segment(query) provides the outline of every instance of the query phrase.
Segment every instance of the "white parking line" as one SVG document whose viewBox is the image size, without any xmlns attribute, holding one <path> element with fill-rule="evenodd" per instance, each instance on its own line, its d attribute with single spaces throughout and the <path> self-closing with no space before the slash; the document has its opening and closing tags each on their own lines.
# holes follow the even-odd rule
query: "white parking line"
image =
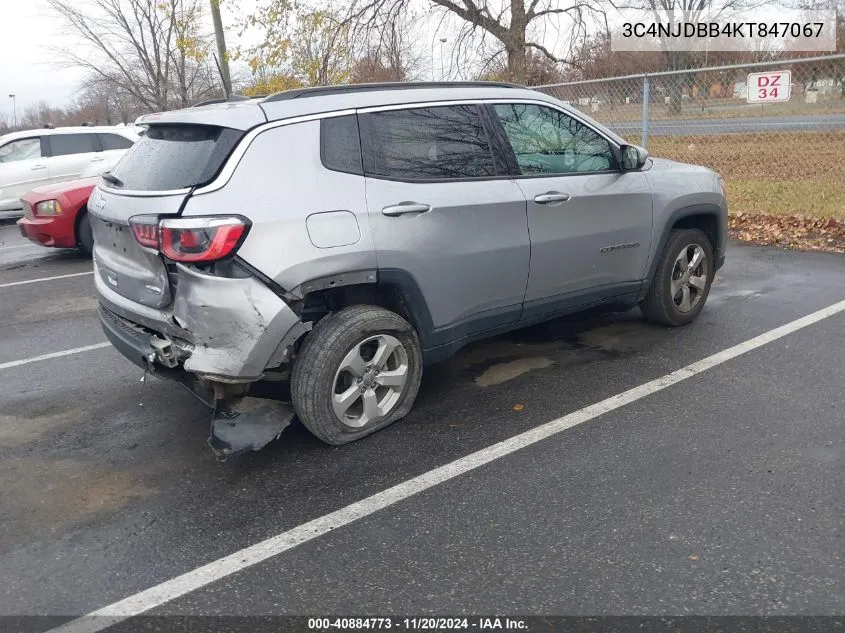
<svg viewBox="0 0 845 633">
<path fill-rule="evenodd" d="M 0 284 L 0 288 L 10 287 L 35 283 L 80 276 L 93 274 L 93 271 L 88 271 L 86 272 L 74 273 L 62 275 L 39 278 L 15 282 Z"/>
<path fill-rule="evenodd" d="M 56 352 L 0 364 L 0 370 L 16 367 L 35 362 L 72 355 L 75 354 L 109 347 L 111 344 L 106 342 L 95 344 Z"/>
<path fill-rule="evenodd" d="M 461 458 L 321 517 L 315 519 L 133 595 L 53 629 L 47 633 L 95 633 L 133 616 L 141 614 L 328 533 L 505 456 L 671 386 L 845 310 L 845 300 L 830 306 L 710 356 L 685 367 Z"/>
<path fill-rule="evenodd" d="M 45 248 L 42 246 L 37 244 L 31 243 L 26 244 L 9 246 L 4 245 L 6 244 L 0 244 L 0 252 L 8 250 L 24 248 Z"/>
</svg>

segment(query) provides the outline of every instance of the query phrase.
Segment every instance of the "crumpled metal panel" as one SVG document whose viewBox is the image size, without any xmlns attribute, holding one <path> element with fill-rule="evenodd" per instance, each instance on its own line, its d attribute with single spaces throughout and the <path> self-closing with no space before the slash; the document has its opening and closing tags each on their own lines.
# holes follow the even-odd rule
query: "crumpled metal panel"
<svg viewBox="0 0 845 633">
<path fill-rule="evenodd" d="M 245 397 L 237 400 L 233 405 L 217 410 L 212 421 L 211 433 L 207 443 L 219 460 L 247 452 L 259 450 L 278 437 L 293 419 L 294 411 L 291 405 L 279 401 L 252 397 Z"/>
<path fill-rule="evenodd" d="M 192 334 L 194 349 L 184 365 L 185 370 L 209 377 L 217 376 L 247 380 L 260 378 L 278 344 L 292 331 L 305 331 L 297 316 L 285 302 L 259 281 L 253 278 L 226 278 L 208 275 L 178 263 L 179 278 L 173 305 L 173 316 L 177 323 Z"/>
</svg>

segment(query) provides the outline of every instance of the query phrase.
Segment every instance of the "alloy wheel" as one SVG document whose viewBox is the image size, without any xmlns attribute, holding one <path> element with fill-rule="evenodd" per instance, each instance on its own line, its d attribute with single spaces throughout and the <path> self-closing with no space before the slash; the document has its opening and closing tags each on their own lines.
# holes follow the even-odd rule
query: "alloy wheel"
<svg viewBox="0 0 845 633">
<path fill-rule="evenodd" d="M 673 302 L 679 312 L 686 313 L 696 308 L 703 298 L 707 285 L 707 275 L 708 269 L 705 251 L 700 245 L 694 243 L 686 246 L 681 250 L 673 266 L 670 282 L 670 289 Z"/>
<path fill-rule="evenodd" d="M 402 395 L 408 378 L 409 364 L 407 351 L 398 339 L 388 334 L 380 334 L 366 338 L 351 348 L 342 361 L 335 375 L 332 397 L 332 407 L 339 420 L 349 427 L 360 428 L 389 414 Z"/>
</svg>

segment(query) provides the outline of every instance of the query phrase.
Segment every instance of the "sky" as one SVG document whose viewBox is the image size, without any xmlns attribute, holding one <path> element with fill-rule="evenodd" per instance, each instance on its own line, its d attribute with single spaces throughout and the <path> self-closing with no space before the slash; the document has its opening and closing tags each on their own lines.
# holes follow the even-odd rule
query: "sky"
<svg viewBox="0 0 845 633">
<path fill-rule="evenodd" d="M 51 11 L 44 0 L 0 0 L 0 113 L 12 116 L 13 100 L 7 95 L 14 94 L 18 116 L 29 106 L 43 99 L 52 106 L 59 107 L 67 105 L 75 98 L 84 74 L 80 69 L 62 67 L 51 47 L 65 47 L 73 44 L 74 38 L 60 20 Z M 451 46 L 455 33 L 455 22 L 442 24 L 436 19 L 429 17 L 423 20 L 417 41 L 420 50 L 424 76 L 435 79 L 455 78 L 459 75 L 450 63 Z M 227 28 L 227 43 L 231 49 L 239 43 L 233 25 L 235 19 L 254 10 L 260 0 L 235 0 L 228 6 L 237 8 L 239 16 L 226 9 L 227 2 L 222 4 L 223 21 Z M 543 39 L 545 45 L 554 50 L 561 35 L 550 31 Z M 441 47 L 439 39 L 448 35 L 448 43 Z M 209 17 L 206 30 L 212 31 Z M 440 55 L 445 59 L 441 70 Z M 786 0 L 775 0 L 775 4 L 781 4 Z"/>
<path fill-rule="evenodd" d="M 52 107 L 63 107 L 73 101 L 85 73 L 79 69 L 64 67 L 50 48 L 72 46 L 75 40 L 61 20 L 52 11 L 44 0 L 0 0 L 0 113 L 12 116 L 13 100 L 7 95 L 14 94 L 18 117 L 28 107 L 41 100 L 47 101 Z M 457 72 L 450 67 L 451 43 L 454 38 L 454 24 L 442 24 L 436 19 L 424 19 L 419 32 L 422 40 L 432 43 L 420 46 L 421 70 L 425 78 L 442 79 L 457 77 Z M 242 16 L 254 10 L 261 0 L 235 0 L 229 6 L 237 9 L 237 15 L 226 9 L 227 2 L 222 3 L 221 11 L 226 31 L 227 44 L 230 49 L 239 43 L 234 23 Z M 446 45 L 440 44 L 440 37 L 449 36 Z M 214 30 L 207 16 L 207 29 L 209 33 Z"/>
<path fill-rule="evenodd" d="M 13 116 L 13 101 L 8 95 L 15 94 L 14 106 L 19 116 L 29 106 L 42 100 L 55 107 L 64 107 L 74 100 L 85 73 L 81 69 L 63 67 L 52 48 L 74 45 L 75 38 L 44 0 L 0 0 L 0 115 Z M 243 16 L 255 10 L 261 0 L 236 0 L 228 5 L 237 9 L 227 11 L 227 3 L 222 3 L 221 12 L 226 33 L 227 46 L 231 49 L 238 44 L 251 45 L 255 42 L 239 41 L 235 23 Z M 206 31 L 213 32 L 210 16 L 206 16 Z M 243 64 L 240 72 L 249 72 Z M 438 49 L 430 48 L 434 57 Z M 257 37 L 258 33 L 253 33 L 249 39 Z M 441 73 L 438 65 L 434 73 Z M 443 68 L 448 71 L 448 61 Z"/>
<path fill-rule="evenodd" d="M 12 116 L 13 103 L 8 94 L 16 94 L 17 110 L 19 114 L 28 106 L 43 99 L 56 106 L 63 105 L 72 100 L 81 77 L 80 70 L 61 68 L 56 65 L 55 55 L 51 54 L 47 47 L 61 44 L 64 39 L 60 32 L 60 24 L 50 16 L 42 0 L 0 0 L 0 112 Z"/>
<path fill-rule="evenodd" d="M 11 119 L 13 112 L 13 100 L 8 96 L 14 93 L 18 116 L 29 106 L 41 100 L 47 101 L 51 106 L 62 107 L 73 101 L 85 73 L 79 69 L 63 67 L 50 48 L 71 45 L 75 40 L 43 0 L 0 0 L 0 113 L 8 115 Z M 254 6 L 255 0 L 238 0 L 239 7 L 247 9 Z M 235 41 L 235 33 L 227 29 L 227 43 Z M 223 12 L 224 25 L 231 23 L 232 17 L 227 15 Z M 209 17 L 209 33 L 212 29 Z"/>
</svg>

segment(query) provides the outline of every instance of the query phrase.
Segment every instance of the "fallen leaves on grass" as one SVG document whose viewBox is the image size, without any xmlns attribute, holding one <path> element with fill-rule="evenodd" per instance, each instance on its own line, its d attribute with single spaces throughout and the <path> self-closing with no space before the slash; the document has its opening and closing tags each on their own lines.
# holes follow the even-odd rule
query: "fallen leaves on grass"
<svg viewBox="0 0 845 633">
<path fill-rule="evenodd" d="M 774 215 L 759 213 L 739 213 L 730 215 L 729 222 L 730 237 L 759 244 L 804 250 L 845 253 L 845 221 L 832 218 L 822 218 L 799 215 Z"/>
</svg>

